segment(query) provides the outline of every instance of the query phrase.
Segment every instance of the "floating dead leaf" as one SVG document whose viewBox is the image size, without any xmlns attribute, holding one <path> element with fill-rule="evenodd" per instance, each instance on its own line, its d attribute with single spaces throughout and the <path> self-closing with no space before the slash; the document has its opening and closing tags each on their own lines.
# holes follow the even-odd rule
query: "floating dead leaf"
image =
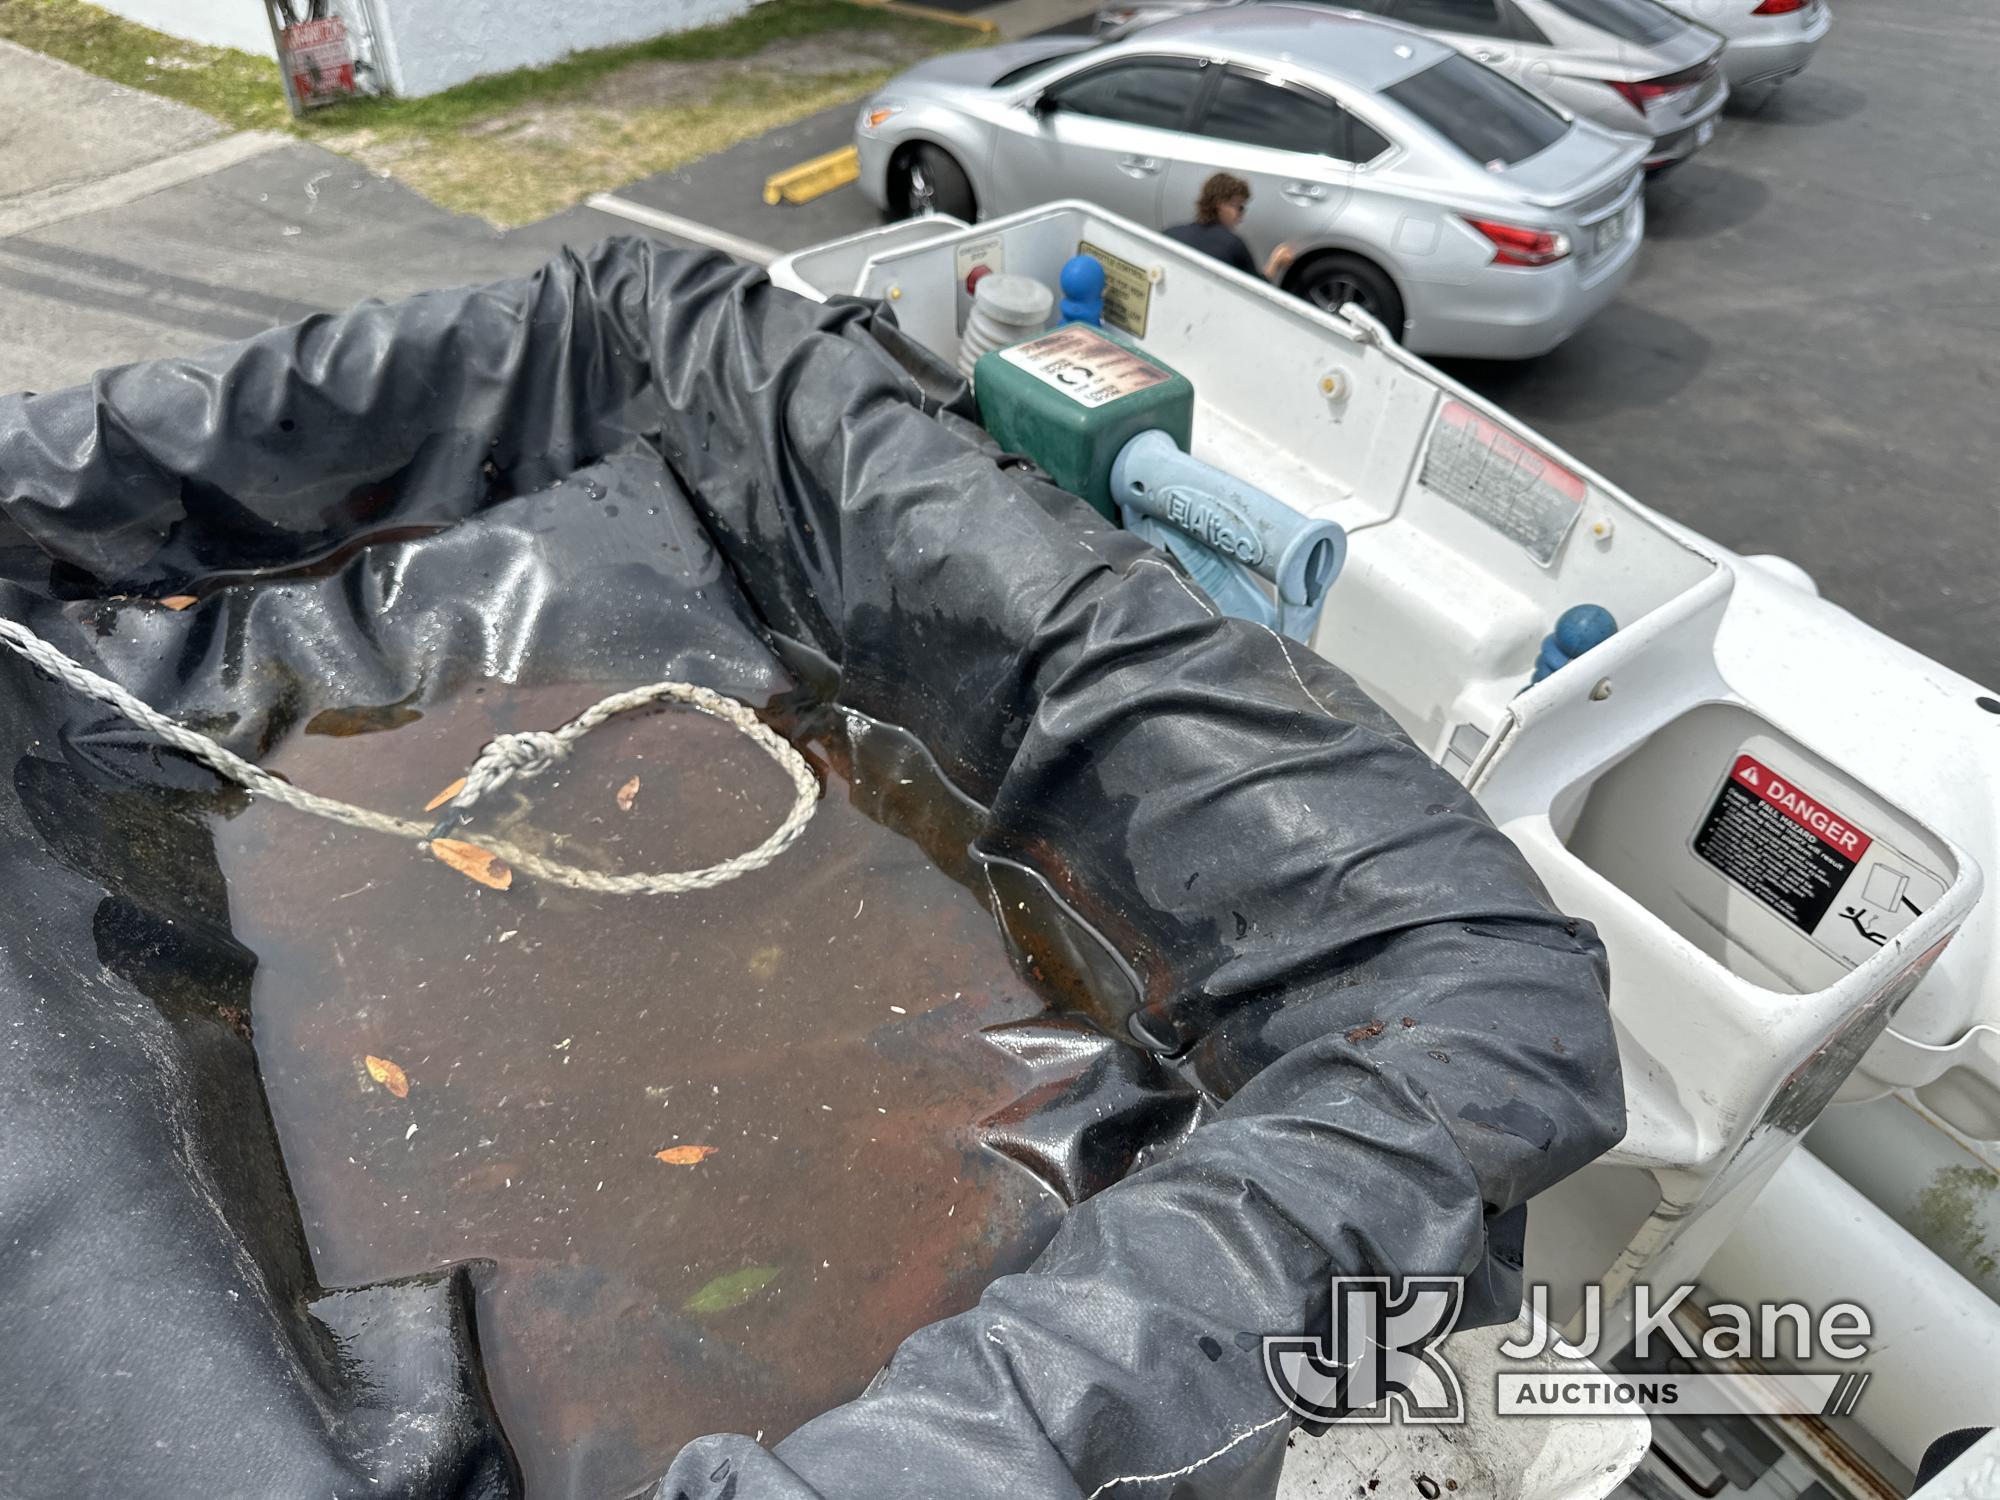
<svg viewBox="0 0 2000 1500">
<path fill-rule="evenodd" d="M 431 840 L 428 847 L 433 857 L 477 883 L 498 890 L 510 889 L 513 877 L 512 868 L 492 852 L 473 844 L 457 840 L 440 838 Z"/>
<path fill-rule="evenodd" d="M 457 797 L 466 787 L 466 778 L 461 776 L 426 803 L 423 810 L 427 812 L 436 810 Z"/>
<path fill-rule="evenodd" d="M 188 595 L 167 596 L 157 601 L 162 607 L 175 611 L 182 611 L 196 604 L 198 600 L 196 596 Z"/>
<path fill-rule="evenodd" d="M 616 803 L 622 811 L 631 812 L 641 787 L 641 778 L 635 774 L 631 779 L 622 785 L 616 793 Z"/>
<path fill-rule="evenodd" d="M 668 1165 L 689 1166 L 698 1164 L 717 1151 L 716 1147 L 705 1145 L 686 1145 L 668 1148 L 655 1153 L 656 1159 Z"/>
<path fill-rule="evenodd" d="M 751 1266 L 719 1276 L 707 1283 L 683 1304 L 684 1311 L 699 1314 L 728 1311 L 748 1301 L 777 1279 L 779 1271 L 776 1266 Z"/>
<path fill-rule="evenodd" d="M 363 1060 L 370 1078 L 398 1099 L 406 1098 L 409 1091 L 409 1083 L 405 1070 L 393 1061 L 372 1055 L 366 1055 Z"/>
</svg>

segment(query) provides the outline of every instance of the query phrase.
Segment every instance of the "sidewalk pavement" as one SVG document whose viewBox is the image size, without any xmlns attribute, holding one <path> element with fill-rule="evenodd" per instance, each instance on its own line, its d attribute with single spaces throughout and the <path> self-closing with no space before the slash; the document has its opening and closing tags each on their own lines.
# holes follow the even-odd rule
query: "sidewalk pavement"
<svg viewBox="0 0 2000 1500">
<path fill-rule="evenodd" d="M 532 269 L 567 244 L 581 246 L 632 227 L 580 209 L 517 231 L 500 232 L 478 219 L 448 213 L 408 189 L 316 147 L 276 137 L 246 159 L 179 184 L 0 239 L 0 392 L 53 388 L 87 379 L 99 368 L 160 355 L 189 353 L 371 297 L 394 298 L 429 288 L 492 280 Z"/>
<path fill-rule="evenodd" d="M 450 212 L 346 159 L 279 135 L 228 134 L 219 123 L 185 106 L 116 85 L 14 45 L 0 42 L 0 392 L 59 388 L 116 363 L 196 350 L 356 301 L 520 274 L 567 245 L 587 246 L 612 233 L 640 232 L 629 222 L 581 207 L 511 232 Z M 846 189 L 808 206 L 768 210 L 760 200 L 768 173 L 848 143 L 853 106 L 841 106 L 633 188 L 636 202 L 681 205 L 688 216 L 782 248 L 795 248 L 879 222 L 858 193 Z M 984 8 L 975 0 L 932 0 L 997 20 L 1005 34 L 1087 22 L 1092 0 L 1011 0 Z"/>
<path fill-rule="evenodd" d="M 123 87 L 7 41 L 0 41 L 0 215 L 27 199 L 48 195 L 183 151 L 224 134 L 224 127 L 204 114 L 164 98 Z"/>
</svg>

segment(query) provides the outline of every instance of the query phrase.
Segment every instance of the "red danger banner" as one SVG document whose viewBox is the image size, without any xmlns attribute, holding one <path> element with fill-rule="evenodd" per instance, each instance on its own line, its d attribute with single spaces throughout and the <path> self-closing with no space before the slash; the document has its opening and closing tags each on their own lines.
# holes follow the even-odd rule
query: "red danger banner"
<svg viewBox="0 0 2000 1500">
<path fill-rule="evenodd" d="M 1732 780 L 1747 788 L 1796 824 L 1812 833 L 1851 862 L 1858 862 L 1872 844 L 1871 837 L 1850 825 L 1840 816 L 1794 786 L 1783 777 L 1749 755 L 1739 755 L 1731 774 Z"/>
<path fill-rule="evenodd" d="M 1692 852 L 1792 924 L 1812 935 L 1826 918 L 1873 841 L 1842 816 L 1751 755 L 1739 753 L 1692 842 Z"/>
</svg>

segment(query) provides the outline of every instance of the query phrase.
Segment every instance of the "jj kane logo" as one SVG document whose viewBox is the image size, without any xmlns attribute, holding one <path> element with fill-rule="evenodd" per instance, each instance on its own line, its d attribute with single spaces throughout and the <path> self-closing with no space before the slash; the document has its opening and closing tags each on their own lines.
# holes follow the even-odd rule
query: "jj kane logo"
<svg viewBox="0 0 2000 1500">
<path fill-rule="evenodd" d="M 1466 1417 L 1459 1378 L 1436 1347 L 1456 1324 L 1464 1297 L 1461 1278 L 1409 1277 L 1394 1293 L 1387 1277 L 1333 1278 L 1329 1334 L 1325 1337 L 1267 1336 L 1263 1343 L 1265 1367 L 1271 1385 L 1292 1412 L 1309 1423 L 1361 1422 L 1462 1423 Z"/>
<path fill-rule="evenodd" d="M 1514 1328 L 1490 1330 L 1501 1365 L 1494 1379 L 1494 1408 L 1499 1415 L 1545 1415 L 1554 1410 L 1586 1410 L 1598 1415 L 1750 1413 L 1835 1416 L 1853 1412 L 1869 1382 L 1865 1370 L 1805 1371 L 1807 1362 L 1848 1364 L 1864 1356 L 1871 1327 L 1866 1310 L 1851 1302 L 1834 1303 L 1815 1313 L 1801 1303 L 1692 1304 L 1693 1287 L 1680 1287 L 1657 1303 L 1650 1287 L 1633 1288 L 1629 1318 L 1607 1319 L 1600 1287 L 1585 1288 L 1579 1343 L 1559 1338 L 1549 1320 L 1549 1288 L 1535 1286 Z M 1326 1336 L 1271 1335 L 1262 1344 L 1266 1377 L 1287 1408 L 1308 1424 L 1360 1423 L 1457 1424 L 1468 1418 L 1461 1381 L 1440 1347 L 1455 1328 L 1463 1303 L 1463 1280 L 1449 1277 L 1333 1278 Z M 1630 1340 L 1625 1354 L 1598 1367 L 1605 1326 L 1622 1326 Z M 1699 1337 L 1681 1331 L 1683 1304 Z M 1654 1346 L 1663 1343 L 1670 1364 L 1662 1371 Z"/>
</svg>

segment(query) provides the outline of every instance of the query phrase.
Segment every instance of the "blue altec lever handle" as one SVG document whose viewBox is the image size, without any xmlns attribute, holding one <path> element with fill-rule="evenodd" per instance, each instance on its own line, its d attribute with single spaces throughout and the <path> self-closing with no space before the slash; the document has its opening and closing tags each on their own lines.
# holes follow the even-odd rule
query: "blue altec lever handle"
<svg viewBox="0 0 2000 1500">
<path fill-rule="evenodd" d="M 1173 555 L 1226 614 L 1260 623 L 1302 643 L 1309 642 L 1327 592 L 1345 561 L 1346 533 L 1335 521 L 1305 517 L 1265 492 L 1187 454 L 1164 431 L 1152 430 L 1132 438 L 1114 459 L 1109 488 L 1125 526 Z M 1260 578 L 1272 586 L 1269 592 L 1254 581 Z"/>
<path fill-rule="evenodd" d="M 1608 610 L 1594 604 L 1580 604 L 1565 610 L 1558 618 L 1554 631 L 1542 640 L 1530 684 L 1536 683 L 1611 637 L 1618 630 L 1615 620 Z"/>
</svg>

